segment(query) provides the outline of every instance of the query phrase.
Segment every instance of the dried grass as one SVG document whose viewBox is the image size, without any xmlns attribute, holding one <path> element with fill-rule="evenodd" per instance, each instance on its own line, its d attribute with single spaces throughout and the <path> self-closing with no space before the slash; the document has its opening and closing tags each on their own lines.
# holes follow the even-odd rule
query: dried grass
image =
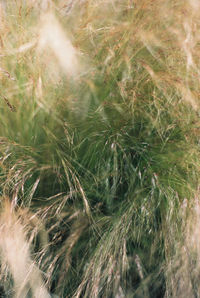
<svg viewBox="0 0 200 298">
<path fill-rule="evenodd" d="M 32 292 L 33 297 L 51 297 L 47 290 L 44 283 L 41 272 L 37 266 L 31 258 L 31 243 L 28 241 L 27 236 L 26 226 L 22 224 L 19 212 L 15 212 L 14 208 L 7 197 L 2 199 L 1 198 L 2 208 L 0 226 L 0 253 L 2 262 L 2 266 L 5 271 L 5 267 L 8 266 L 8 272 L 10 272 L 14 285 L 13 293 L 13 297 L 26 297 L 29 292 Z M 26 215 L 26 221 L 27 219 L 27 213 Z M 29 218 L 29 224 L 31 222 Z"/>
</svg>

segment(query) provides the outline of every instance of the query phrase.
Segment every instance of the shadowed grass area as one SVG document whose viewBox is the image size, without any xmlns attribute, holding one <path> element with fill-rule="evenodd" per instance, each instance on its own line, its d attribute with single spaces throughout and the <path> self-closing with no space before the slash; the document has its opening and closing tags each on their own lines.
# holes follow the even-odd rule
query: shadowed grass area
<svg viewBox="0 0 200 298">
<path fill-rule="evenodd" d="M 198 1 L 142 1 L 120 0 L 106 1 L 90 0 L 70 2 L 60 1 L 20 1 L 12 1 L 0 6 L 1 27 L 0 102 L 0 190 L 1 194 L 0 237 L 0 281 L 2 297 L 50 297 L 54 294 L 60 297 L 106 297 L 110 298 L 135 297 L 197 297 L 200 291 L 198 282 L 200 249 L 198 232 L 199 222 L 199 111 L 199 6 Z"/>
</svg>

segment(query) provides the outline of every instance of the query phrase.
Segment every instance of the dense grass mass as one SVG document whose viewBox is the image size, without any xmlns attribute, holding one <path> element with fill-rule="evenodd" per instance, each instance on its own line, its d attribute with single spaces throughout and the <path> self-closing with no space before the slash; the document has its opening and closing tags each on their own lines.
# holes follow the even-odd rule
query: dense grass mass
<svg viewBox="0 0 200 298">
<path fill-rule="evenodd" d="M 199 80 L 200 6 L 198 1 L 137 0 L 33 1 L 1 1 L 0 12 L 0 195 L 0 297 L 69 297 L 114 298 L 199 297 L 200 252 L 199 160 L 199 104 L 200 84 Z"/>
</svg>

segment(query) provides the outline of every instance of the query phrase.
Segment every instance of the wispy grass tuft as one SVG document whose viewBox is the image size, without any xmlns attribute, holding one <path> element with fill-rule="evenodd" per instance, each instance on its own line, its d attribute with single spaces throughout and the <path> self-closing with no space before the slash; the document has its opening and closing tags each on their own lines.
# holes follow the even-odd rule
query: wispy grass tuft
<svg viewBox="0 0 200 298">
<path fill-rule="evenodd" d="M 11 1 L 0 1 L 0 196 L 0 297 L 50 297 L 54 295 L 61 297 L 119 297 L 198 297 L 200 290 L 198 285 L 200 244 L 198 235 L 199 223 L 199 96 L 200 92 L 199 73 L 199 1 L 125 0 L 101 1 L 97 0 L 71 1 Z"/>
</svg>

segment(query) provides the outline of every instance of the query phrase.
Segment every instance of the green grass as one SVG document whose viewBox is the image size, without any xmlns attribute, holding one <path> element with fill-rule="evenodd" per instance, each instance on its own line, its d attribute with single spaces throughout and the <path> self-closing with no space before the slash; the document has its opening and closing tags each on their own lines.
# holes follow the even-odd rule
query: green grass
<svg viewBox="0 0 200 298">
<path fill-rule="evenodd" d="M 64 14 L 64 4 L 55 0 L 47 11 L 42 11 L 35 2 L 11 1 L 2 12 L 0 83 L 0 187 L 1 196 L 0 248 L 2 297 L 50 297 L 47 292 L 63 297 L 198 297 L 200 289 L 198 284 L 200 247 L 198 238 L 199 216 L 198 202 L 199 158 L 199 37 L 196 32 L 199 27 L 199 16 L 193 2 L 174 1 L 88 1 L 77 2 L 68 14 Z M 62 53 L 70 43 L 64 39 L 65 34 L 74 46 L 73 62 L 68 64 L 70 52 L 66 53 L 66 62 Z M 51 37 L 52 27 L 62 36 L 63 40 L 56 36 Z M 17 280 L 15 270 L 17 266 L 22 277 Z M 23 247 L 28 247 L 23 260 Z M 10 242 L 12 237 L 13 245 L 9 246 Z"/>
</svg>

